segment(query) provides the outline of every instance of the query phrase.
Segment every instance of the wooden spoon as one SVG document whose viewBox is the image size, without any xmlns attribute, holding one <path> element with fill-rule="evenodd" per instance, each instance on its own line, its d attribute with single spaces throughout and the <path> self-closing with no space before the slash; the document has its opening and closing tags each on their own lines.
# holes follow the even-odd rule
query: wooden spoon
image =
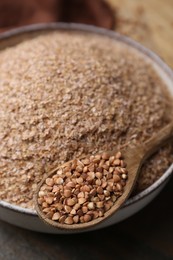
<svg viewBox="0 0 173 260">
<path fill-rule="evenodd" d="M 126 161 L 128 173 L 128 177 L 126 181 L 126 185 L 124 186 L 122 195 L 116 200 L 111 208 L 105 212 L 103 216 L 84 223 L 70 224 L 72 225 L 57 222 L 48 218 L 42 210 L 38 202 L 38 198 L 39 198 L 38 194 L 46 179 L 54 175 L 57 171 L 59 169 L 63 166 L 64 167 L 70 164 L 72 161 L 66 163 L 58 167 L 49 173 L 41 182 L 38 186 L 35 196 L 34 201 L 35 199 L 35 207 L 39 217 L 45 222 L 50 225 L 57 228 L 64 229 L 72 230 L 76 229 L 77 230 L 89 228 L 105 220 L 113 215 L 124 203 L 127 199 L 131 193 L 135 184 L 142 165 L 144 161 L 164 144 L 168 140 L 173 137 L 173 123 L 170 123 L 162 129 L 155 135 L 144 143 L 138 145 L 134 147 L 129 147 L 122 153 L 125 163 Z M 116 151 L 112 151 L 108 153 L 111 157 Z"/>
</svg>

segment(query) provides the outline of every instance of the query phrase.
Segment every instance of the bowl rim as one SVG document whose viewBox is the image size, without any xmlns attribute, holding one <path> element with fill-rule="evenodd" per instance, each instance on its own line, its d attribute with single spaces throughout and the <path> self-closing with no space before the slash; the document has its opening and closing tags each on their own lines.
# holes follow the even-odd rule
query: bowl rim
<svg viewBox="0 0 173 260">
<path fill-rule="evenodd" d="M 20 36 L 21 35 L 27 33 L 46 31 L 58 31 L 56 30 L 69 31 L 67 30 L 73 31 L 86 32 L 105 36 L 126 44 L 137 50 L 146 56 L 161 68 L 161 69 L 171 80 L 173 83 L 173 72 L 171 68 L 155 53 L 151 50 L 134 40 L 128 37 L 117 32 L 102 28 L 97 27 L 92 25 L 79 24 L 73 23 L 53 22 L 55 23 L 46 23 L 34 24 L 20 27 L 4 32 L 0 33 L 0 45 L 1 41 L 9 39 L 12 37 Z M 128 199 L 124 204 L 122 208 L 127 207 L 143 199 L 147 196 L 153 192 L 162 184 L 167 181 L 169 177 L 173 174 L 173 162 L 158 180 L 157 180 L 151 185 L 144 190 L 133 196 Z M 17 212 L 22 214 L 31 215 L 37 218 L 37 214 L 34 209 L 24 208 L 20 206 L 1 200 L 0 201 L 0 207 Z"/>
</svg>

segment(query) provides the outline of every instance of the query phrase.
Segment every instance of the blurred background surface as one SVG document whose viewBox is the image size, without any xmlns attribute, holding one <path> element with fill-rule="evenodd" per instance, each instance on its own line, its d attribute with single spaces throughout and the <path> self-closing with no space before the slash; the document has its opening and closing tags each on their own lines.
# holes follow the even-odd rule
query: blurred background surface
<svg viewBox="0 0 173 260">
<path fill-rule="evenodd" d="M 173 54 L 172 50 L 173 38 L 173 0 L 93 0 L 0 0 L 0 30 L 1 32 L 12 28 L 35 23 L 48 22 L 59 22 L 57 21 L 91 24 L 117 31 L 131 37 L 157 52 L 161 57 L 165 59 L 167 63 L 173 67 Z"/>
</svg>

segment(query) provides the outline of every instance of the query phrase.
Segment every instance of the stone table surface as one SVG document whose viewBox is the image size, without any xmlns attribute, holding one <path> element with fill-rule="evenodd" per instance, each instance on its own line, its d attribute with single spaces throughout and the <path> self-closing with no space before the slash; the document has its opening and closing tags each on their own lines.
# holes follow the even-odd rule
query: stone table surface
<svg viewBox="0 0 173 260">
<path fill-rule="evenodd" d="M 172 205 L 173 189 L 173 177 L 156 199 L 146 207 L 138 213 L 130 218 L 120 223 L 104 229 L 87 233 L 72 235 L 55 235 L 38 233 L 22 229 L 8 224 L 4 222 L 0 222 L 0 260 L 40 260 L 51 260 L 55 259 L 64 260 L 103 260 L 116 259 L 121 260 L 125 259 L 130 260 L 164 260 L 173 259 L 173 209 Z"/>
</svg>

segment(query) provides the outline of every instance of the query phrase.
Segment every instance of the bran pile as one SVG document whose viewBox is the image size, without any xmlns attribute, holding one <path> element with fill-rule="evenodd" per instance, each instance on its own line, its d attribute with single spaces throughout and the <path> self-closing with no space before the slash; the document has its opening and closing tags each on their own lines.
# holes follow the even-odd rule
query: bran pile
<svg viewBox="0 0 173 260">
<path fill-rule="evenodd" d="M 37 185 L 45 175 L 59 164 L 82 155 L 95 154 L 112 149 L 116 146 L 120 149 L 127 146 L 131 143 L 138 143 L 146 140 L 171 120 L 172 100 L 164 90 L 165 86 L 151 66 L 145 62 L 139 54 L 130 50 L 110 39 L 90 34 L 84 34 L 61 32 L 54 32 L 25 41 L 13 47 L 0 51 L 0 199 L 28 208 L 33 208 L 33 195 Z M 171 144 L 155 155 L 144 165 L 136 188 L 136 192 L 143 190 L 160 177 L 173 160 L 173 147 Z"/>
</svg>

